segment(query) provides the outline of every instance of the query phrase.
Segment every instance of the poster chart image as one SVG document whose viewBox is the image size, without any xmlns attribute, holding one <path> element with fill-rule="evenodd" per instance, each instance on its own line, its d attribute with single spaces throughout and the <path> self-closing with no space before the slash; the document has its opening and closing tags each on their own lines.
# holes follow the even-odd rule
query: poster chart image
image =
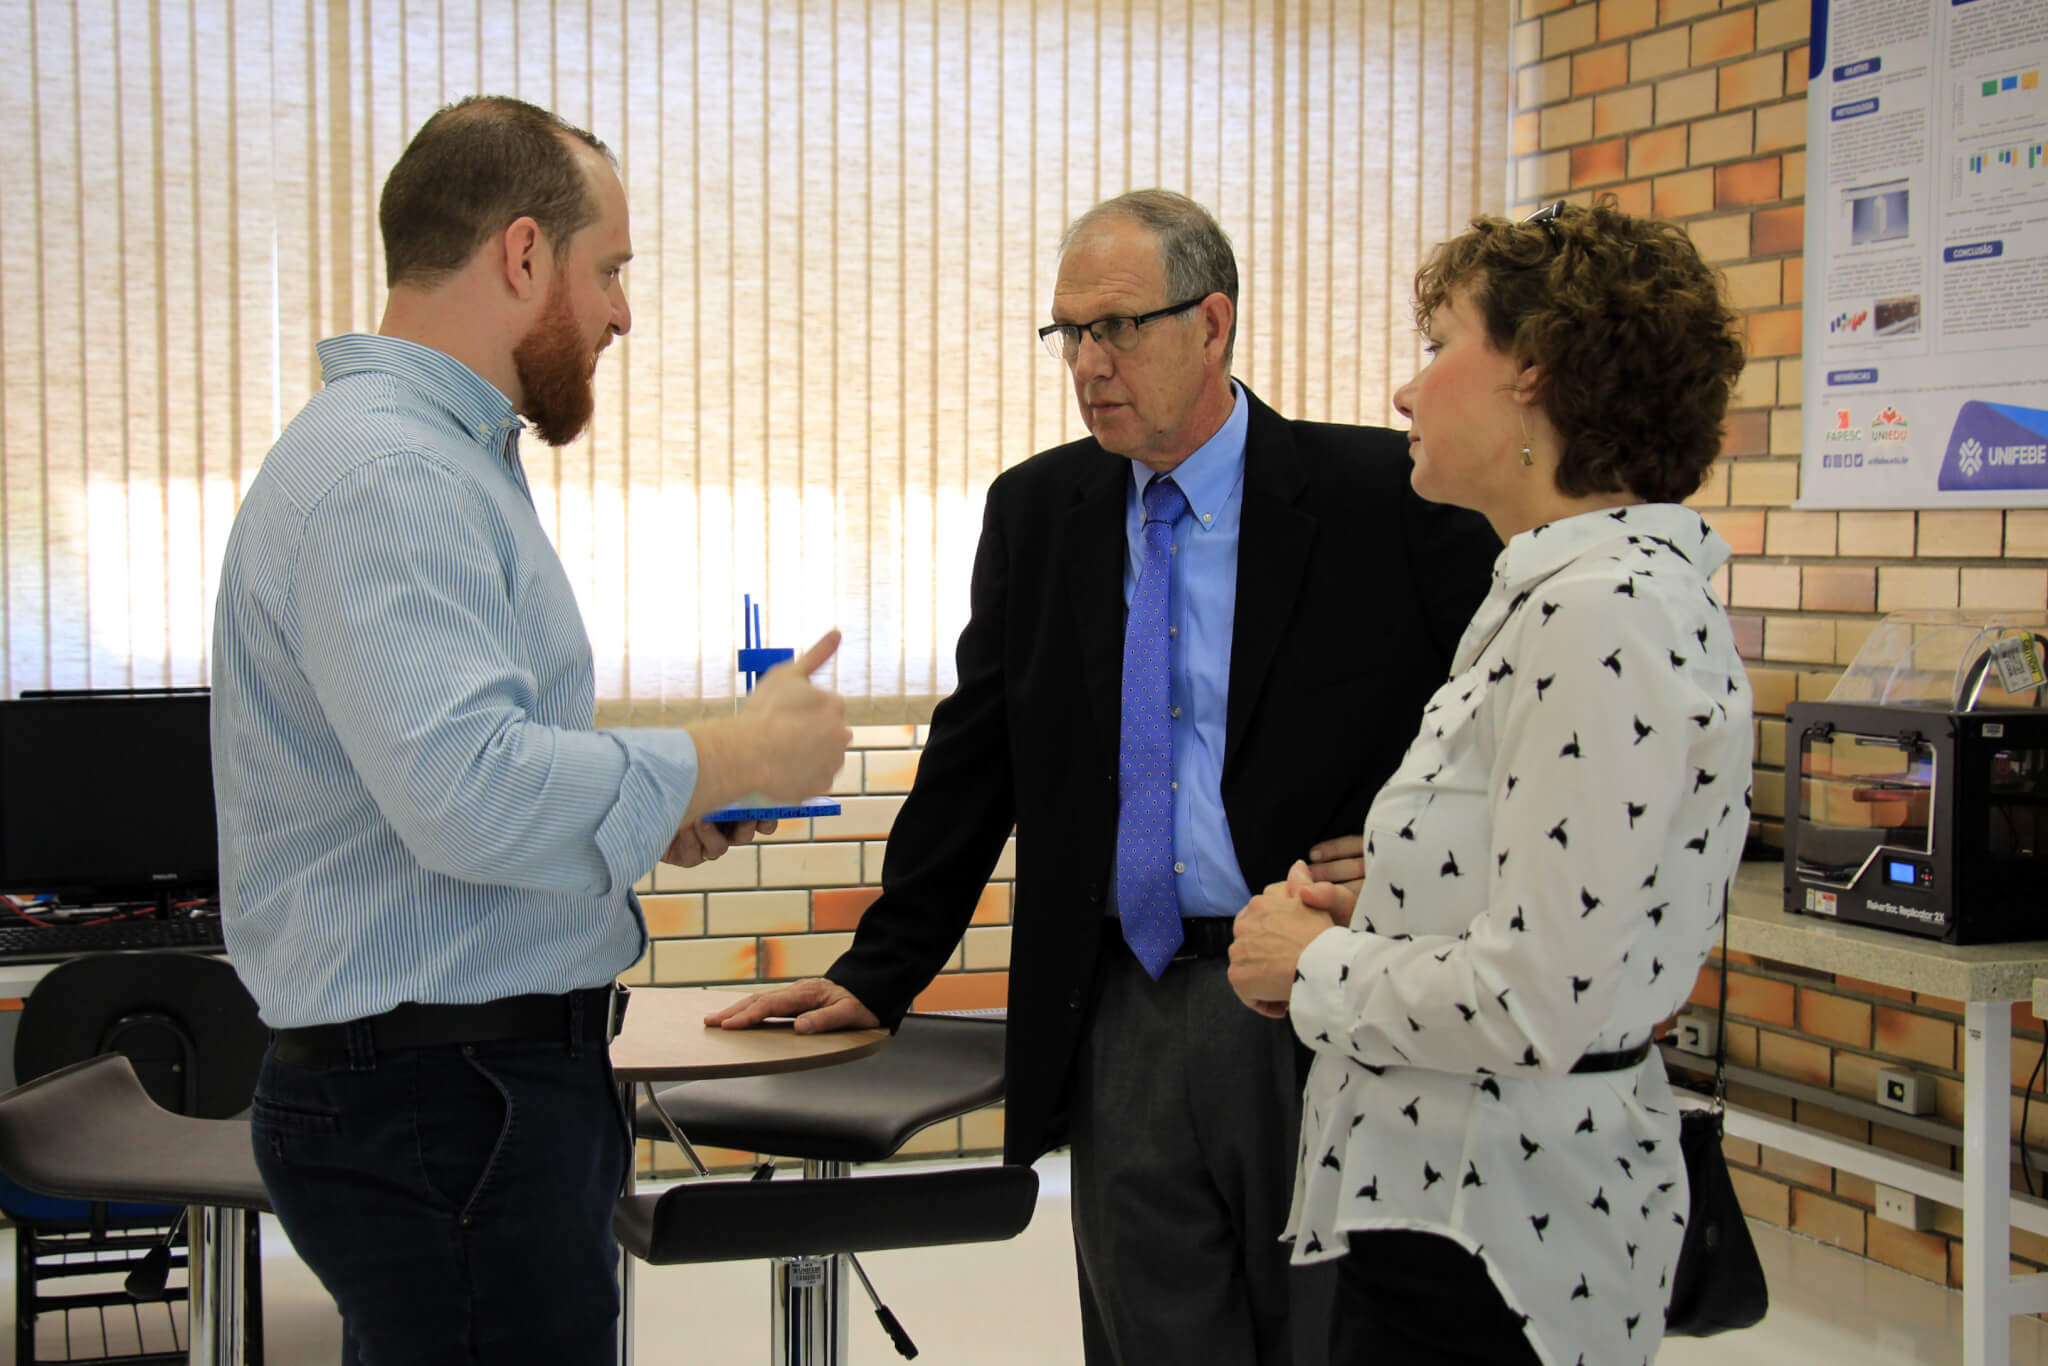
<svg viewBox="0 0 2048 1366">
<path fill-rule="evenodd" d="M 1817 508 L 2048 507 L 2048 79 L 2048 0 L 1815 0 L 1809 62 L 1801 506 Z"/>
</svg>

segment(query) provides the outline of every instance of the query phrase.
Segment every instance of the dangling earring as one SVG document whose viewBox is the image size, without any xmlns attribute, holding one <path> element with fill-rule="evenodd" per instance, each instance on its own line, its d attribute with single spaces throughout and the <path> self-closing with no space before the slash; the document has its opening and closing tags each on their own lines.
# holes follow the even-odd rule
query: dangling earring
<svg viewBox="0 0 2048 1366">
<path fill-rule="evenodd" d="M 1534 463 L 1530 444 L 1526 439 L 1520 450 L 1520 461 L 1522 466 L 1531 467 Z"/>
<path fill-rule="evenodd" d="M 1526 412 L 1518 413 L 1523 431 L 1524 440 L 1520 452 L 1520 462 L 1523 467 L 1532 467 L 1534 463 Z"/>
</svg>

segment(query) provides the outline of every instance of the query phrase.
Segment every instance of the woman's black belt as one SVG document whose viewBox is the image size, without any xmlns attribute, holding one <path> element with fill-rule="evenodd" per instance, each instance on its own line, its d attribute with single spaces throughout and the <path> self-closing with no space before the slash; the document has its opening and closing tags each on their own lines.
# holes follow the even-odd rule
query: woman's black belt
<svg viewBox="0 0 2048 1366">
<path fill-rule="evenodd" d="M 402 1004 L 381 1014 L 353 1022 L 275 1030 L 275 1054 L 281 1061 L 301 1065 L 326 1065 L 347 1057 L 349 1032 L 358 1026 L 367 1028 L 370 1047 L 375 1051 L 521 1040 L 608 1044 L 623 1019 L 626 989 L 601 987 L 557 995 L 537 994 L 508 997 L 475 1004 Z M 616 1012 L 611 1005 L 615 991 L 619 999 Z"/>
<path fill-rule="evenodd" d="M 1653 1046 L 1652 1040 L 1646 1040 L 1637 1046 L 1617 1052 L 1584 1054 L 1571 1069 L 1572 1074 L 1584 1074 L 1627 1070 L 1640 1064 L 1649 1054 Z"/>
</svg>

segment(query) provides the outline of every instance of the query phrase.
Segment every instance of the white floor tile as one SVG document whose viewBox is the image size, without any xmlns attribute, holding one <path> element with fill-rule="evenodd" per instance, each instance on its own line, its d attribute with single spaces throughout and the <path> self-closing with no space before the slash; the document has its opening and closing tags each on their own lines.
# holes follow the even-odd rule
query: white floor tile
<svg viewBox="0 0 2048 1366">
<path fill-rule="evenodd" d="M 1034 1224 L 1012 1243 L 880 1253 L 862 1259 L 870 1277 L 932 1366 L 1066 1366 L 1081 1360 L 1065 1161 L 1041 1163 L 1041 1198 Z M 1670 1340 L 1658 1360 L 1661 1366 L 1960 1366 L 1963 1355 L 1960 1294 L 1770 1226 L 1752 1225 L 1772 1288 L 1773 1309 L 1758 1328 L 1705 1340 Z M 768 1360 L 770 1278 L 766 1262 L 636 1269 L 636 1366 L 746 1366 Z M 274 1366 L 328 1366 L 339 1358 L 339 1323 L 330 1303 L 270 1219 L 264 1227 L 267 1355 Z M 850 1353 L 855 1366 L 883 1366 L 899 1360 L 855 1283 L 851 1284 Z M 2017 1318 L 2012 1333 L 2014 1366 L 2048 1366 L 2048 1324 Z M 0 1332 L 0 1362 L 12 1362 L 11 1285 L 0 1288 L 9 1321 Z M 11 1275 L 11 1249 L 0 1245 L 0 1266 Z"/>
</svg>

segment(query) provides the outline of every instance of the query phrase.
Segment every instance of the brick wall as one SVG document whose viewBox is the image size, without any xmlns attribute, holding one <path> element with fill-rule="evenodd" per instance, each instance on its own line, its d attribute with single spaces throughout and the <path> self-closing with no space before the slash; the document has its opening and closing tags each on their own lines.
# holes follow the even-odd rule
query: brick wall
<svg viewBox="0 0 2048 1366">
<path fill-rule="evenodd" d="M 1757 834 L 1780 843 L 1786 798 L 1784 706 L 1793 699 L 1824 697 L 1883 613 L 1909 607 L 2041 610 L 2048 604 L 2048 511 L 1807 511 L 1790 509 L 1799 481 L 1808 0 L 1515 0 L 1513 194 L 1522 213 L 1547 199 L 1614 193 L 1624 209 L 1676 219 L 1723 272 L 1746 329 L 1750 358 L 1728 423 L 1723 460 L 1695 503 L 1736 551 L 1721 583 L 1757 697 Z M 1959 1003 L 1734 955 L 1728 971 L 1730 1060 L 1868 1101 L 1880 1066 L 1907 1064 L 1937 1077 L 1937 1117 L 1961 1123 Z M 1749 1213 L 1936 1281 L 1960 1284 L 1959 1215 L 1941 1209 L 1935 1232 L 1915 1233 L 1875 1218 L 1871 1182 L 1747 1142 L 1728 1142 L 1736 1183 Z M 1765 1092 L 1736 1087 L 1736 1102 L 1956 1170 L 1955 1148 Z M 2018 1005 L 2012 1075 L 2015 1136 L 2027 1079 L 2041 1048 L 2042 1023 Z M 2014 1230 L 2015 1269 L 2048 1266 L 2048 1240 Z M 1707 969 L 1692 998 L 1711 1009 L 1721 984 L 1718 967 Z M 2048 1140 L 2048 1104 L 2036 1103 L 2029 1122 L 2034 1141 Z"/>
<path fill-rule="evenodd" d="M 621 979 L 631 984 L 726 986 L 744 990 L 821 973 L 850 942 L 863 911 L 878 895 L 885 840 L 915 773 L 928 726 L 854 726 L 853 746 L 831 790 L 844 809 L 835 817 L 785 822 L 773 836 L 691 870 L 661 864 L 640 888 L 652 943 L 649 954 Z M 1014 847 L 1006 849 L 947 968 L 915 1002 L 928 1011 L 1006 1005 Z M 1001 1148 L 1003 1115 L 999 1107 L 931 1126 L 905 1146 L 907 1156 L 995 1152 Z M 688 1163 L 672 1144 L 641 1142 L 641 1171 L 680 1176 Z M 701 1147 L 700 1154 L 714 1169 L 750 1163 L 754 1155 Z"/>
</svg>

